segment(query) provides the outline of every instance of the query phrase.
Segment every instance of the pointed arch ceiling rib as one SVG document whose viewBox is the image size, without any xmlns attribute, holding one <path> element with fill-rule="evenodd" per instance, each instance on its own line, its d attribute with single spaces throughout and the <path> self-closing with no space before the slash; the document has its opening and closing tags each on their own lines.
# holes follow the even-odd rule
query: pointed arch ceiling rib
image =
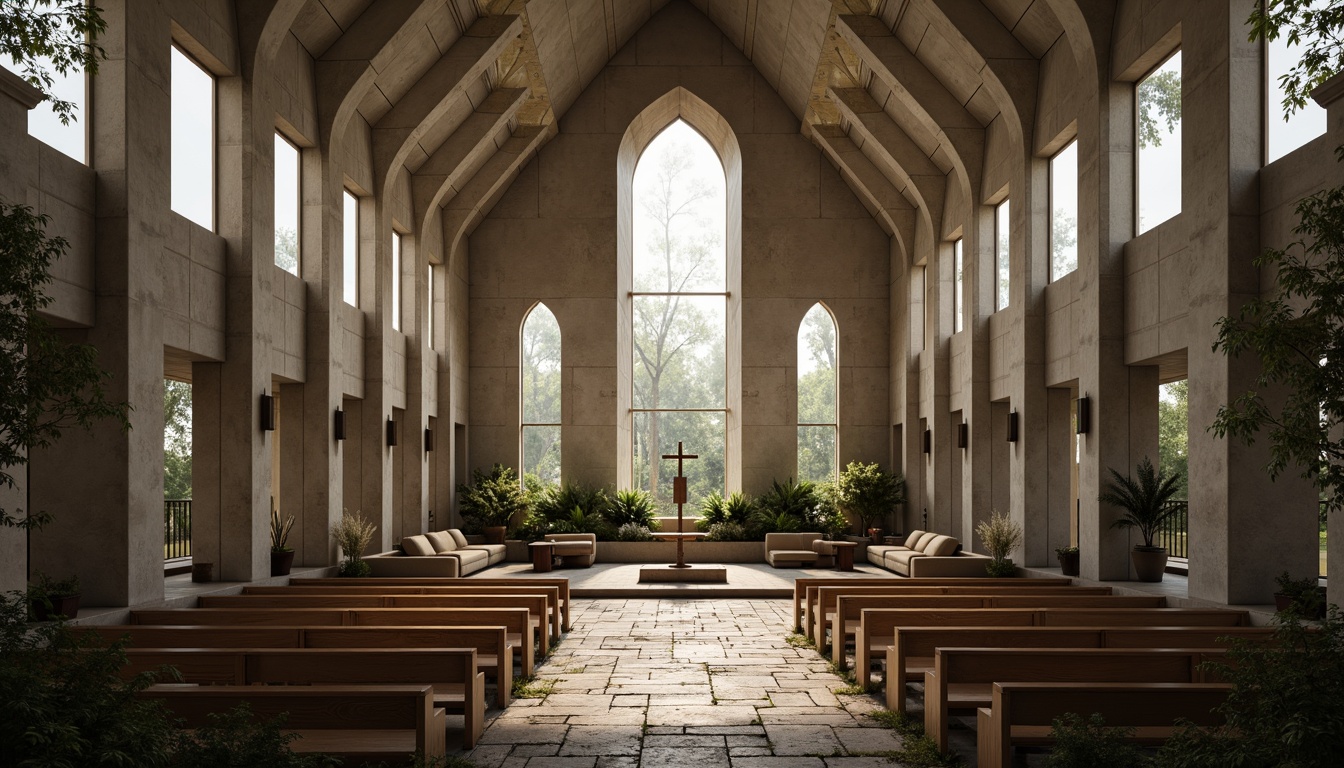
<svg viewBox="0 0 1344 768">
<path fill-rule="evenodd" d="M 886 230 L 897 236 L 910 259 L 919 259 L 942 235 L 945 215 L 962 221 L 969 203 L 978 199 L 987 124 L 1002 118 L 1014 146 L 1030 152 L 1039 60 L 1065 33 L 1053 7 L 1073 0 L 670 0 L 692 5 L 717 25 L 726 40 L 750 61 L 802 122 L 801 131 L 817 144 Z M 404 171 L 411 174 L 416 226 L 444 239 L 440 252 L 447 260 L 525 163 L 556 132 L 556 120 L 645 24 L 675 24 L 675 14 L 662 14 L 668 0 L 308 0 L 293 16 L 291 33 L 317 60 L 321 141 L 326 147 L 357 114 L 373 128 L 376 181 L 385 187 Z M 430 221 L 443 210 L 442 230 Z"/>
</svg>

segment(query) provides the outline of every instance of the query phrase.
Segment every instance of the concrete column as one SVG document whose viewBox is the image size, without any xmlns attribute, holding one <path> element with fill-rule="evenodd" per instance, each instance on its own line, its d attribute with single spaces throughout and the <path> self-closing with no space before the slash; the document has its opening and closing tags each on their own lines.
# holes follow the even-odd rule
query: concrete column
<svg viewBox="0 0 1344 768">
<path fill-rule="evenodd" d="M 1193 254 L 1191 260 L 1189 326 L 1190 423 L 1193 431 L 1212 423 L 1219 407 L 1247 391 L 1261 389 L 1273 407 L 1274 396 L 1255 385 L 1256 362 L 1250 358 L 1232 359 L 1212 349 L 1218 318 L 1235 314 L 1243 303 L 1260 292 L 1261 276 L 1252 263 L 1259 250 L 1259 179 L 1262 139 L 1261 103 L 1264 91 L 1260 44 L 1247 42 L 1244 21 L 1255 5 L 1249 0 L 1224 4 L 1199 5 L 1197 23 L 1183 24 L 1183 134 L 1195 138 L 1183 144 L 1183 212 Z M 1262 438 L 1250 447 L 1237 441 L 1201 436 L 1190 441 L 1190 597 L 1235 604 L 1269 602 L 1274 576 L 1285 569 L 1294 574 L 1314 573 L 1317 567 L 1316 493 L 1292 472 L 1271 483 L 1263 470 L 1268 457 L 1268 441 Z"/>
<path fill-rule="evenodd" d="M 924 482 L 918 412 L 919 379 L 918 375 L 917 328 L 923 301 L 914 278 L 914 270 L 906 253 L 893 237 L 890 248 L 890 306 L 907 307 L 906 311 L 892 311 L 890 341 L 892 347 L 890 384 L 893 468 L 903 474 L 906 484 L 906 502 L 901 518 L 894 521 L 896 528 L 904 533 L 918 526 L 920 512 L 925 504 Z"/>
<path fill-rule="evenodd" d="M 1046 454 L 1045 463 L 1047 512 L 1043 529 L 1046 565 L 1051 565 L 1056 561 L 1054 548 L 1069 546 L 1074 507 L 1072 477 L 1074 462 L 1074 436 L 1072 414 L 1073 391 L 1063 388 L 1051 388 L 1046 390 L 1047 405 L 1046 424 Z"/>
<path fill-rule="evenodd" d="M 68 431 L 60 442 L 58 451 L 34 453 L 30 469 L 31 495 L 36 507 L 51 512 L 56 520 L 32 536 L 32 567 L 56 577 L 79 575 L 86 605 L 130 605 L 160 598 L 163 594 L 162 389 L 163 360 L 162 317 L 157 305 L 165 215 L 169 209 L 169 25 L 158 2 L 133 3 L 117 0 L 103 4 L 107 29 L 100 41 L 108 56 L 93 82 L 93 155 L 97 172 L 96 212 L 96 326 L 71 338 L 97 347 L 100 365 L 112 375 L 107 384 L 108 399 L 130 403 L 132 430 L 124 431 L 113 422 L 99 422 L 88 432 Z"/>
<path fill-rule="evenodd" d="M 991 465 L 994 418 L 990 401 L 990 338 L 989 316 L 992 312 L 992 297 L 988 289 L 994 278 L 983 273 L 992 261 L 984 255 L 994 242 L 992 208 L 972 204 L 970 208 L 970 220 L 964 228 L 963 257 L 964 306 L 966 314 L 964 328 L 969 337 L 968 359 L 963 384 L 962 413 L 968 425 L 968 446 L 961 454 L 962 527 L 955 534 L 967 548 L 973 548 L 975 524 L 990 517 L 993 474 Z"/>
<path fill-rule="evenodd" d="M 1019 441 L 1010 445 L 1010 481 L 1013 492 L 1008 512 L 1011 518 L 1024 526 L 1023 552 L 1014 555 L 1016 562 L 1028 566 L 1049 566 L 1052 556 L 1048 549 L 1048 413 L 1045 379 L 1045 288 L 1049 274 L 1048 236 L 1045 231 L 1049 221 L 1048 162 L 1033 156 L 1029 130 L 1020 149 L 1023 159 L 1010 184 L 1011 216 L 1010 317 L 1018 330 L 1009 337 L 1011 403 L 1018 411 Z"/>
</svg>

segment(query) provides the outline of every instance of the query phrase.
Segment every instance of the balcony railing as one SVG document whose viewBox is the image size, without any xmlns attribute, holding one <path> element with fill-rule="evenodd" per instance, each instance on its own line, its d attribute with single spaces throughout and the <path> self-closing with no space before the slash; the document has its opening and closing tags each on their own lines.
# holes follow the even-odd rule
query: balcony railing
<svg viewBox="0 0 1344 768">
<path fill-rule="evenodd" d="M 191 556 L 191 499 L 184 500 L 164 500 L 165 529 L 164 556 L 165 561 L 189 557 Z"/>
<path fill-rule="evenodd" d="M 1168 508 L 1175 507 L 1177 511 L 1160 526 L 1154 537 L 1154 545 L 1167 548 L 1170 557 L 1189 559 L 1189 545 L 1188 536 L 1189 524 L 1187 500 L 1172 500 L 1167 503 Z M 1319 545 L 1320 549 L 1319 576 L 1326 577 L 1326 532 L 1325 519 L 1326 506 L 1323 501 L 1319 506 Z"/>
</svg>

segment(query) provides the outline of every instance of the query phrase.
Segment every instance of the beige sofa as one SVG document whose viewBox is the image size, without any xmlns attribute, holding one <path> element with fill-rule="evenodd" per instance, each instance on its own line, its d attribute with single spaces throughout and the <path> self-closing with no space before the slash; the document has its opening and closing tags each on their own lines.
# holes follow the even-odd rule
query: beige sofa
<svg viewBox="0 0 1344 768">
<path fill-rule="evenodd" d="M 765 561 L 774 568 L 787 567 L 800 567 L 816 565 L 819 555 L 814 547 L 814 543 L 822 540 L 822 534 L 818 532 L 806 532 L 802 533 L 767 533 L 765 537 Z"/>
<path fill-rule="evenodd" d="M 545 540 L 555 544 L 553 551 L 554 556 L 561 558 L 563 566 L 570 567 L 589 567 L 595 562 L 596 546 L 596 535 L 591 533 L 575 533 L 565 534 L 545 534 Z"/>
<path fill-rule="evenodd" d="M 909 577 L 987 577 L 986 566 L 989 561 L 988 557 L 962 551 L 961 543 L 953 537 L 918 530 L 914 530 L 907 536 L 905 545 L 872 545 L 867 548 L 867 557 L 870 563 Z"/>
<path fill-rule="evenodd" d="M 502 544 L 471 543 L 457 528 L 402 538 L 402 551 L 385 552 L 363 558 L 371 567 L 371 577 L 458 577 L 467 575 L 503 561 L 506 555 L 506 547 Z"/>
</svg>

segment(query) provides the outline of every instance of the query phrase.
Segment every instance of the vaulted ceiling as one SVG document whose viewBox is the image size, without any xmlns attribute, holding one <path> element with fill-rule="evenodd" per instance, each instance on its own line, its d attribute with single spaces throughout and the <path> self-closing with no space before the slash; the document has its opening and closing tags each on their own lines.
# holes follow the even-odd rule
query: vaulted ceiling
<svg viewBox="0 0 1344 768">
<path fill-rule="evenodd" d="M 405 169 L 411 173 L 418 224 L 440 207 L 445 211 L 445 255 L 472 229 L 532 155 L 557 131 L 557 122 L 603 68 L 653 15 L 670 2 L 689 2 L 713 22 L 771 84 L 800 121 L 800 130 L 829 156 L 881 224 L 913 257 L 936 237 L 945 209 L 966 204 L 978 191 L 986 128 L 1002 116 L 1012 141 L 1030 141 L 1040 61 L 1065 33 L 1045 0 L 305 0 L 289 25 L 290 32 L 317 62 L 319 107 L 334 131 L 356 112 L 374 129 L 376 170 L 385 183 Z"/>
</svg>

